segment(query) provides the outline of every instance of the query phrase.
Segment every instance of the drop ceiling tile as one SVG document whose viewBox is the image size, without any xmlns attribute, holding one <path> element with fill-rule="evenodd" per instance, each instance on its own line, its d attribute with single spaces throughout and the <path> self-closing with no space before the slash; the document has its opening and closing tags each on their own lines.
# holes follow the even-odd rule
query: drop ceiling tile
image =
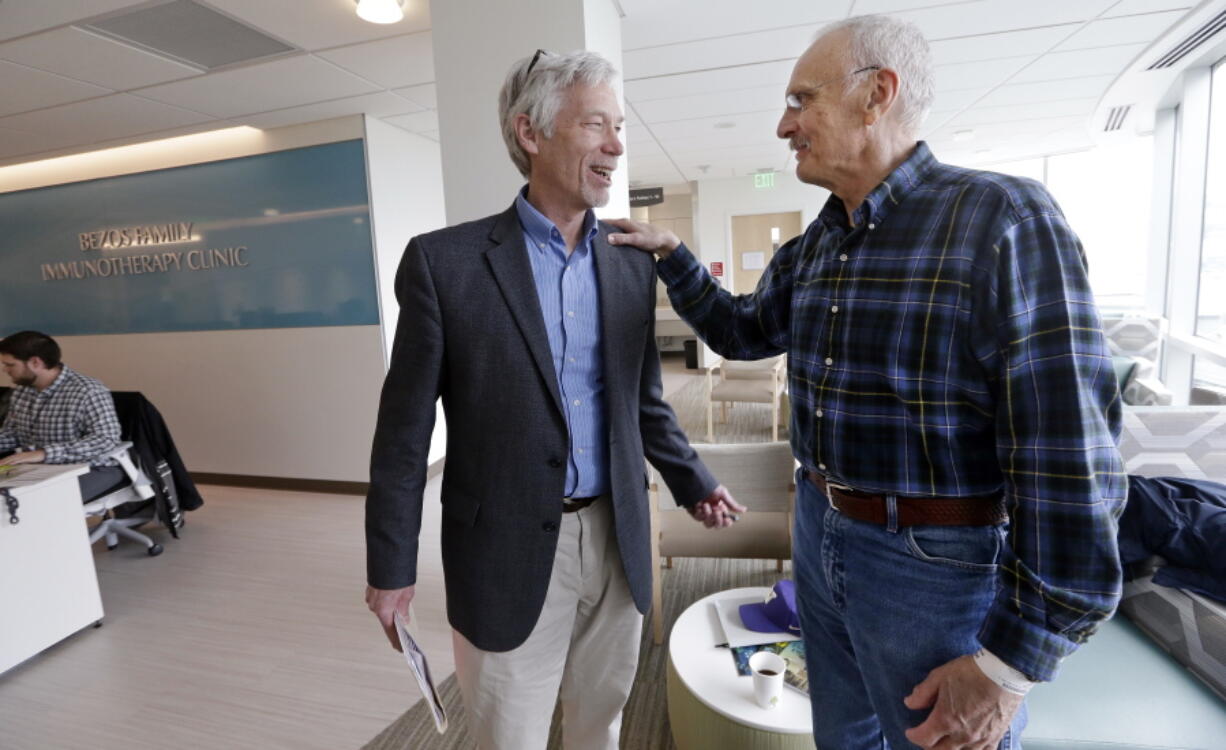
<svg viewBox="0 0 1226 750">
<path fill-rule="evenodd" d="M 1090 77 L 1066 79 L 1058 81 L 1025 83 L 1003 86 L 991 92 L 978 103 L 984 106 L 992 106 L 1012 104 L 1021 104 L 1068 99 L 1098 98 L 1113 80 L 1115 76 L 1092 76 Z"/>
<path fill-rule="evenodd" d="M 234 117 L 375 92 L 379 87 L 312 55 L 301 55 L 240 68 L 220 71 L 195 78 L 138 90 L 140 96 L 222 117 Z"/>
<path fill-rule="evenodd" d="M 903 11 L 964 5 L 982 0 L 855 0 L 848 15 L 885 14 L 896 13 Z"/>
<path fill-rule="evenodd" d="M 432 41 L 430 32 L 421 32 L 412 34 L 338 48 L 318 53 L 319 57 L 326 59 L 366 79 L 386 88 L 404 87 L 432 82 L 434 78 Z"/>
<path fill-rule="evenodd" d="M 1083 117 L 1088 121 L 1095 109 L 1098 98 L 1086 98 L 1013 105 L 975 107 L 950 120 L 946 125 L 958 128 L 1000 123 L 1063 117 Z"/>
<path fill-rule="evenodd" d="M 46 151 L 61 146 L 61 141 L 56 136 L 43 132 L 29 132 L 0 128 L 0 159 Z"/>
<path fill-rule="evenodd" d="M 407 0 L 404 7 L 406 18 L 394 24 L 382 25 L 365 22 L 357 17 L 353 0 L 234 0 L 208 0 L 208 4 L 271 35 L 305 50 L 313 51 L 430 29 L 429 3 L 424 0 Z"/>
<path fill-rule="evenodd" d="M 419 113 L 382 118 L 387 122 L 412 132 L 422 133 L 439 130 L 438 112 L 430 110 Z"/>
<path fill-rule="evenodd" d="M 793 62 L 809 45 L 820 25 L 799 25 L 759 32 L 744 33 L 731 37 L 723 37 L 627 51 L 623 53 L 623 69 L 627 79 L 684 72 L 725 68 L 749 64 L 782 60 Z"/>
<path fill-rule="evenodd" d="M 421 106 L 426 109 L 437 109 L 437 87 L 435 83 L 426 84 L 392 89 L 395 93 Z"/>
<path fill-rule="evenodd" d="M 112 93 L 111 89 L 77 81 L 47 72 L 0 60 L 0 116 L 48 107 Z"/>
<path fill-rule="evenodd" d="M 1059 26 L 953 38 L 929 40 L 934 62 L 937 66 L 1017 56 L 1032 56 L 1046 52 L 1066 38 L 1078 28 L 1075 23 Z"/>
<path fill-rule="evenodd" d="M 0 59 L 21 64 L 120 91 L 200 75 L 200 70 L 74 27 L 67 27 L 0 44 Z"/>
<path fill-rule="evenodd" d="M 843 17 L 845 10 L 842 3 L 827 3 L 810 0 L 774 0 L 770 2 L 748 3 L 743 0 L 708 0 L 696 6 L 692 0 L 619 0 L 625 15 L 622 22 L 623 49 L 628 51 L 658 45 L 735 35 L 751 32 L 817 24 Z"/>
<path fill-rule="evenodd" d="M 639 116 L 649 123 L 661 122 L 757 112 L 772 112 L 783 114 L 783 86 L 772 85 L 717 93 L 692 95 L 673 98 L 652 100 L 636 105 Z"/>
<path fill-rule="evenodd" d="M 1128 64 L 1148 45 L 1142 44 L 1134 44 L 1083 50 L 1050 53 L 1040 58 L 1010 79 L 1010 83 L 1023 83 L 1037 81 L 1048 81 L 1094 75 L 1117 75 L 1127 68 Z"/>
<path fill-rule="evenodd" d="M 213 119 L 206 115 L 151 101 L 129 94 L 115 94 L 106 97 L 0 118 L 0 127 L 52 135 L 64 141 L 64 146 L 104 141 L 208 121 Z"/>
<path fill-rule="evenodd" d="M 980 2 L 899 12 L 898 17 L 914 22 L 928 39 L 942 39 L 1089 21 L 1111 6 L 1116 0 L 1029 0 L 1025 3 L 1014 0 L 984 0 Z"/>
<path fill-rule="evenodd" d="M 1189 11 L 1198 4 L 1198 0 L 1122 0 L 1104 14 L 1104 17 L 1112 17 L 1174 10 Z"/>
<path fill-rule="evenodd" d="M 357 96 L 233 118 L 235 122 L 265 129 L 316 121 L 363 113 L 382 119 L 386 117 L 423 111 L 421 107 L 390 92 L 379 92 Z"/>
<path fill-rule="evenodd" d="M 718 70 L 627 80 L 625 84 L 626 96 L 634 101 L 637 105 L 650 100 L 772 85 L 777 86 L 782 94 L 790 77 L 793 61 L 776 62 L 756 64 Z"/>
<path fill-rule="evenodd" d="M 1095 21 L 1079 31 L 1057 48 L 1061 51 L 1120 45 L 1149 43 L 1156 39 L 1185 15 L 1182 11 L 1170 11 L 1166 12 L 1106 19 Z"/>
<path fill-rule="evenodd" d="M 65 24 L 105 14 L 131 6 L 144 4 L 147 0 L 10 0 L 0 3 L 0 39 L 11 39 Z"/>
<path fill-rule="evenodd" d="M 1011 57 L 992 60 L 936 66 L 935 71 L 936 92 L 940 92 L 990 88 L 1003 84 L 1034 58 L 1028 57 Z"/>
</svg>

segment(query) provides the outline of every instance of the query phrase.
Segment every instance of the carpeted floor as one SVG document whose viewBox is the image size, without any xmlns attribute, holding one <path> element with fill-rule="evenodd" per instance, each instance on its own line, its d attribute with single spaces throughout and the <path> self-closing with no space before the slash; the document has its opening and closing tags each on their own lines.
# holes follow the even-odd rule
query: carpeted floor
<svg viewBox="0 0 1226 750">
<path fill-rule="evenodd" d="M 729 404 L 728 421 L 721 424 L 719 404 L 715 408 L 713 430 L 715 443 L 764 442 L 771 441 L 771 409 L 769 404 L 749 403 Z M 684 386 L 667 399 L 677 414 L 679 423 L 692 443 L 706 442 L 706 379 L 700 379 Z M 789 440 L 789 435 L 786 416 L 790 408 L 785 395 L 781 410 L 785 417 L 779 431 L 779 441 Z"/>
<path fill-rule="evenodd" d="M 679 614 L 694 601 L 717 591 L 744 586 L 770 586 L 778 579 L 790 575 L 790 562 L 782 575 L 776 572 L 774 561 L 764 560 L 698 559 L 676 558 L 674 568 L 663 570 L 663 605 L 666 627 L 665 643 L 657 647 L 651 642 L 650 618 L 645 618 L 639 661 L 639 670 L 624 715 L 621 746 L 623 750 L 670 750 L 674 748 L 668 724 L 666 692 L 667 635 Z M 365 746 L 362 750 L 468 750 L 475 747 L 466 727 L 466 720 L 453 675 L 442 683 L 440 693 L 448 712 L 450 727 L 445 735 L 437 734 L 426 706 L 420 701 Z M 559 715 L 555 712 L 548 750 L 560 748 Z"/>
</svg>

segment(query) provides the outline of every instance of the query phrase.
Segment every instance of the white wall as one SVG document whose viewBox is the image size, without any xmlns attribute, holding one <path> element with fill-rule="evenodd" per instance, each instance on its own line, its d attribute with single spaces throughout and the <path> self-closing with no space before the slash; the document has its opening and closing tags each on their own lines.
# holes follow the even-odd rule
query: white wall
<svg viewBox="0 0 1226 750">
<path fill-rule="evenodd" d="M 383 323 L 383 341 L 385 361 L 389 358 L 398 317 L 394 286 L 395 275 L 405 247 L 412 236 L 443 227 L 446 223 L 442 185 L 443 179 L 439 144 L 367 116 L 365 120 L 366 147 L 381 319 Z M 437 408 L 437 416 L 429 453 L 430 464 L 441 458 L 445 454 L 446 430 L 441 404 Z"/>
<path fill-rule="evenodd" d="M 58 337 L 70 366 L 99 378 L 114 390 L 142 390 L 163 413 L 189 470 L 202 472 L 342 481 L 366 481 L 379 392 L 385 371 L 385 347 L 380 326 L 354 326 Z M 10 191 L 218 160 L 364 137 L 363 117 L 357 116 L 265 131 L 243 128 L 0 168 L 0 192 Z M 393 274 L 399 251 L 410 235 L 438 226 L 439 201 L 426 192 L 439 186 L 437 147 L 405 133 L 402 139 L 377 122 L 371 129 L 379 162 L 370 172 L 373 216 L 380 222 L 375 271 L 381 281 Z M 403 167 L 405 177 L 388 174 Z M 19 320 L 5 324 L 20 328 Z"/>
<path fill-rule="evenodd" d="M 140 390 L 161 411 L 188 469 L 198 472 L 343 481 L 366 481 L 378 396 L 384 374 L 378 325 L 224 331 L 179 332 L 57 337 L 68 365 L 100 380 L 113 390 Z"/>
</svg>

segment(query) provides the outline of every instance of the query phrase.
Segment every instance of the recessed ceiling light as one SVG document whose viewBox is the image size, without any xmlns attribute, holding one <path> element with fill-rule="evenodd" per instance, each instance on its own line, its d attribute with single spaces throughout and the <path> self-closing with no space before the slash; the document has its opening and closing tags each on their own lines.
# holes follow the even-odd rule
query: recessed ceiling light
<svg viewBox="0 0 1226 750">
<path fill-rule="evenodd" d="M 403 7 L 405 0 L 355 0 L 357 7 L 356 12 L 360 19 L 377 24 L 389 24 L 398 22 L 404 18 Z"/>
<path fill-rule="evenodd" d="M 953 140 L 956 142 L 965 142 L 974 138 L 976 132 L 972 129 L 964 129 L 953 132 Z"/>
<path fill-rule="evenodd" d="M 714 124 L 714 128 L 719 129 L 728 129 L 736 127 L 736 123 L 731 121 L 722 121 Z"/>
</svg>

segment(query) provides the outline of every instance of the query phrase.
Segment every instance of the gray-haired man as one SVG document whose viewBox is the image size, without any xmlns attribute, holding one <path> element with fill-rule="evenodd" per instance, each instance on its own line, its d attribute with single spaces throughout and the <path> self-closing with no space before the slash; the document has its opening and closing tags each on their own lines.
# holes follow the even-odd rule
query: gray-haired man
<svg viewBox="0 0 1226 750">
<path fill-rule="evenodd" d="M 395 280 L 401 311 L 374 442 L 370 493 L 367 500 L 368 602 L 395 645 L 392 612 L 406 612 L 413 595 L 427 451 L 438 397 L 442 398 L 449 430 L 443 489 L 442 549 L 449 621 L 453 627 L 457 678 L 480 747 L 514 750 L 545 748 L 553 705 L 561 694 L 564 747 L 585 750 L 617 748 L 621 713 L 634 679 L 642 619 L 651 595 L 648 512 L 643 457 L 648 458 L 696 519 L 714 528 L 730 524 L 728 514 L 743 511 L 698 460 L 661 395 L 659 362 L 653 336 L 654 264 L 648 255 L 613 251 L 591 209 L 606 202 L 619 155 L 622 114 L 611 83 L 616 73 L 607 61 L 591 53 L 538 54 L 514 64 L 499 96 L 501 124 L 511 157 L 528 182 L 511 208 L 498 215 L 413 238 Z"/>
</svg>

